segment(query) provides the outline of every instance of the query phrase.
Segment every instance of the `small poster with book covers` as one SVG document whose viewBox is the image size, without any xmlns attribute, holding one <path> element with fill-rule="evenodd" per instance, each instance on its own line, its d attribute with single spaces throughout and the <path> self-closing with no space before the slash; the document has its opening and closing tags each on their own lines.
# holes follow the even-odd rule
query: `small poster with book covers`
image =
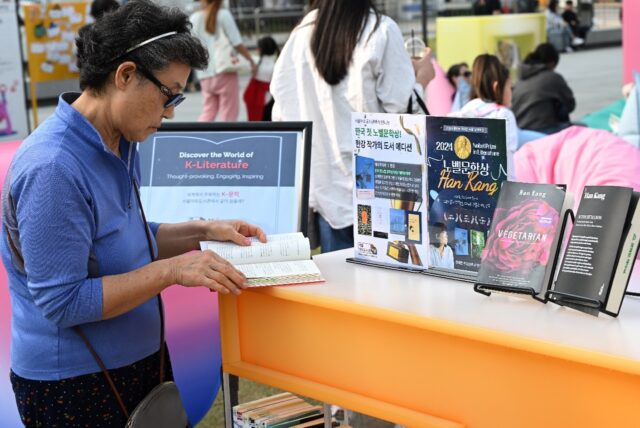
<svg viewBox="0 0 640 428">
<path fill-rule="evenodd" d="M 506 129 L 504 120 L 496 119 L 440 117 L 426 117 L 426 158 L 429 208 L 428 225 L 430 240 L 430 268 L 451 269 L 473 273 L 478 271 L 502 183 L 507 179 Z"/>
<path fill-rule="evenodd" d="M 429 264 L 427 247 L 429 242 L 426 226 L 426 179 L 424 159 L 425 141 L 425 116 L 415 115 L 352 113 L 352 139 L 354 143 L 354 235 L 355 259 L 372 262 L 424 270 Z"/>
</svg>

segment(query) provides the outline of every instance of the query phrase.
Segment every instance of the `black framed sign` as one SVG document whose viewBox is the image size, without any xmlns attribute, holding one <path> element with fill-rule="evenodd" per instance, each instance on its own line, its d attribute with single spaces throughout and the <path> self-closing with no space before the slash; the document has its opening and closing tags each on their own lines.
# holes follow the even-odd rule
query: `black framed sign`
<svg viewBox="0 0 640 428">
<path fill-rule="evenodd" d="M 242 219 L 257 224 L 269 234 L 303 231 L 306 235 L 311 144 L 311 122 L 228 122 L 224 123 L 166 123 L 153 135 L 139 145 L 141 168 L 141 197 L 148 219 L 157 222 L 178 222 L 195 219 Z"/>
</svg>

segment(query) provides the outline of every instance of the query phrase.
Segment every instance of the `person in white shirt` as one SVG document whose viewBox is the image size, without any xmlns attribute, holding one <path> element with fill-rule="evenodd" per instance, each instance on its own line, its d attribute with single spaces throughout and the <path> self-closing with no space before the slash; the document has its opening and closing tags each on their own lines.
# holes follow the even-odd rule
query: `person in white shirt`
<svg viewBox="0 0 640 428">
<path fill-rule="evenodd" d="M 204 9 L 196 12 L 189 17 L 193 26 L 192 34 L 196 35 L 209 50 L 209 66 L 205 70 L 197 71 L 196 75 L 200 81 L 204 102 L 203 111 L 198 120 L 203 121 L 214 121 L 219 114 L 219 121 L 236 121 L 239 113 L 239 88 L 238 75 L 236 71 L 227 72 L 221 71 L 220 67 L 216 67 L 216 62 L 221 60 L 214 55 L 214 45 L 221 42 L 222 37 L 227 39 L 232 47 L 250 63 L 252 74 L 255 74 L 256 67 L 252 57 L 244 45 L 238 28 L 229 10 L 222 7 L 223 0 L 203 0 Z"/>
<path fill-rule="evenodd" d="M 463 117 L 491 118 L 504 119 L 506 123 L 507 169 L 508 180 L 513 181 L 516 176 L 515 166 L 513 158 L 515 152 L 518 148 L 518 131 L 516 119 L 513 113 L 510 109 L 512 96 L 511 81 L 509 71 L 495 55 L 483 54 L 475 58 L 472 68 L 470 101 L 462 107 L 460 111 L 450 114 L 450 116 Z"/>
<path fill-rule="evenodd" d="M 292 32 L 276 63 L 270 90 L 275 101 L 272 115 L 274 120 L 299 121 L 313 121 L 310 187 L 310 206 L 318 213 L 320 242 L 323 252 L 351 247 L 353 243 L 352 171 L 351 112 L 376 112 L 405 113 L 415 90 L 420 94 L 424 94 L 424 88 L 435 74 L 431 62 L 429 49 L 425 49 L 422 59 L 412 61 L 405 50 L 401 31 L 394 21 L 376 10 L 371 0 L 324 0 L 312 2 L 314 8 Z"/>
</svg>

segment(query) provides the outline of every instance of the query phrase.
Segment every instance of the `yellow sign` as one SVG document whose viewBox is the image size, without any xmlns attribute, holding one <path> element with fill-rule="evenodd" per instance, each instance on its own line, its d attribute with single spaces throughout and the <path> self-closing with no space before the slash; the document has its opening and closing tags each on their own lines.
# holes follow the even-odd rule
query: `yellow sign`
<svg viewBox="0 0 640 428">
<path fill-rule="evenodd" d="M 88 3 L 78 2 L 74 3 L 48 3 L 45 10 L 38 4 L 25 5 L 23 9 L 25 27 L 29 73 L 32 82 L 42 82 L 77 78 L 79 74 L 76 63 L 75 48 L 75 38 L 79 29 L 86 24 Z"/>
<path fill-rule="evenodd" d="M 497 55 L 501 61 L 512 72 L 512 77 L 516 78 L 516 70 L 527 55 L 535 49 L 537 45 L 546 41 L 546 22 L 543 14 L 506 14 L 502 15 L 459 17 L 440 17 L 436 19 L 436 48 L 439 64 L 446 70 L 451 66 L 458 63 L 465 62 L 471 66 L 476 56 L 487 53 Z"/>
</svg>

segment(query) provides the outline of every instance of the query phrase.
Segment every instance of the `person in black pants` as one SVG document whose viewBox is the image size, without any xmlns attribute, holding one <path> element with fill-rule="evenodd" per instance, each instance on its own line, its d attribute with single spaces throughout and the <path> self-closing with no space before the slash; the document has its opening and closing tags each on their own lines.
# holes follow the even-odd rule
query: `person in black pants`
<svg viewBox="0 0 640 428">
<path fill-rule="evenodd" d="M 589 26 L 580 25 L 580 22 L 576 13 L 573 7 L 573 0 L 567 0 L 565 4 L 565 8 L 561 16 L 570 28 L 574 36 L 584 39 L 586 38 L 586 35 L 590 28 Z"/>
</svg>

